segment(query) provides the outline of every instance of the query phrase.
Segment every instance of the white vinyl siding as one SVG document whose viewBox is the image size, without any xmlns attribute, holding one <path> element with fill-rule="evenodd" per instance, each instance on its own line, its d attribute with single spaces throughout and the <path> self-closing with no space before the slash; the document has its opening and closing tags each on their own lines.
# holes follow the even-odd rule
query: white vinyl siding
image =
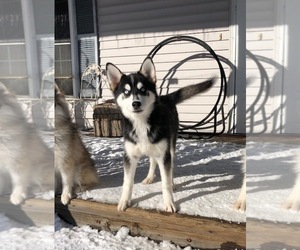
<svg viewBox="0 0 300 250">
<path fill-rule="evenodd" d="M 299 53 L 298 45 L 299 41 L 298 23 L 296 17 L 299 13 L 300 6 L 299 1 L 290 0 L 286 1 L 260 0 L 253 0 L 251 1 L 246 1 L 247 27 L 246 31 L 247 39 L 247 99 L 247 103 L 246 120 L 248 133 L 299 133 L 300 117 L 300 112 L 297 113 L 297 104 L 299 104 L 300 89 L 299 85 L 295 79 L 299 78 L 299 70 L 295 69 L 298 67 Z M 294 70 L 289 69 L 294 66 Z M 292 41 L 298 41 L 297 43 Z"/>
<path fill-rule="evenodd" d="M 274 38 L 275 34 L 274 23 L 274 4 L 271 0 L 256 2 L 258 1 L 246 1 L 246 11 L 247 18 L 246 21 L 247 27 L 246 40 L 247 38 L 246 46 L 248 51 L 247 54 L 247 69 L 246 73 L 247 77 L 246 122 L 246 128 L 248 133 L 267 132 L 273 125 L 272 119 L 268 119 L 272 115 L 273 107 L 273 100 L 268 96 L 273 87 L 269 82 L 273 78 L 275 71 L 274 66 L 268 62 L 274 60 Z"/>
<path fill-rule="evenodd" d="M 282 119 L 284 123 L 284 128 L 283 132 L 288 133 L 295 133 L 300 134 L 300 86 L 299 82 L 300 76 L 299 64 L 300 52 L 299 47 L 300 39 L 299 24 L 300 2 L 297 0 L 288 0 L 284 7 L 285 13 L 285 17 L 284 15 L 286 25 L 282 36 L 286 38 L 284 45 L 284 62 L 285 70 L 283 74 L 284 81 L 282 101 L 284 104 L 284 113 Z"/>
<path fill-rule="evenodd" d="M 151 1 L 136 1 L 132 0 L 120 1 L 108 1 L 98 0 L 98 18 L 100 61 L 101 67 L 104 69 L 107 62 L 115 63 L 124 73 L 134 72 L 140 69 L 141 64 L 149 52 L 159 43 L 169 37 L 179 35 L 189 35 L 204 41 L 220 56 L 230 60 L 231 54 L 230 15 L 231 1 L 227 0 L 202 1 L 196 0 L 181 1 L 177 0 Z M 214 59 L 200 57 L 207 52 L 204 48 L 197 44 L 185 41 L 180 41 L 163 46 L 154 57 L 158 80 L 157 84 L 158 92 L 163 81 L 162 95 L 167 92 L 166 86 L 169 85 L 169 92 L 173 92 L 180 87 L 197 83 L 215 75 L 220 76 L 218 65 Z M 216 101 L 220 86 L 218 82 L 211 90 L 185 102 L 178 107 L 180 121 L 190 121 L 191 125 L 203 119 L 211 110 Z M 105 99 L 113 98 L 107 84 L 102 94 Z M 222 63 L 228 80 L 231 70 L 227 63 Z M 225 101 L 225 115 L 229 112 L 228 101 Z M 169 71 L 174 67 L 178 67 L 175 72 Z M 182 63 L 191 56 L 195 58 Z"/>
</svg>

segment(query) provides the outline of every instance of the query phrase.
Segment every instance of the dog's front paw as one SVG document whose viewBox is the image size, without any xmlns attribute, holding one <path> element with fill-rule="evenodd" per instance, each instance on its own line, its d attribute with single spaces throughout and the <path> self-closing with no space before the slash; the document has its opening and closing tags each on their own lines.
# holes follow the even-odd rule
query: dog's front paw
<svg viewBox="0 0 300 250">
<path fill-rule="evenodd" d="M 127 207 L 128 208 L 130 205 L 130 200 L 120 200 L 118 206 L 118 211 L 125 211 Z"/>
<path fill-rule="evenodd" d="M 17 193 L 15 192 L 11 194 L 10 198 L 10 202 L 15 205 L 18 205 L 22 203 L 26 198 L 26 194 L 24 193 Z"/>
<path fill-rule="evenodd" d="M 291 200 L 289 199 L 283 203 L 281 207 L 284 209 L 298 211 L 300 211 L 300 199 L 296 200 Z"/>
<path fill-rule="evenodd" d="M 72 194 L 67 192 L 63 193 L 62 193 L 61 197 L 61 201 L 63 205 L 65 205 L 69 204 L 72 197 Z"/>
<path fill-rule="evenodd" d="M 167 202 L 169 203 L 165 203 L 165 210 L 166 212 L 175 213 L 177 210 L 175 204 L 172 202 Z"/>
<path fill-rule="evenodd" d="M 234 205 L 234 209 L 240 211 L 244 212 L 246 209 L 246 200 L 237 200 Z"/>
</svg>

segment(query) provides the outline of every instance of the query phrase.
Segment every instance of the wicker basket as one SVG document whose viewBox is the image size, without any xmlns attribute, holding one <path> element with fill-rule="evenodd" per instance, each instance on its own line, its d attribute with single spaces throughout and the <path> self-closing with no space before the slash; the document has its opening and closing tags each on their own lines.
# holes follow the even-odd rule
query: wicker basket
<svg viewBox="0 0 300 250">
<path fill-rule="evenodd" d="M 94 119 L 94 132 L 95 136 L 102 137 L 118 137 L 122 136 L 122 117 L 120 109 L 118 108 L 116 104 L 110 101 L 102 104 L 98 104 L 94 106 L 93 121 Z"/>
</svg>

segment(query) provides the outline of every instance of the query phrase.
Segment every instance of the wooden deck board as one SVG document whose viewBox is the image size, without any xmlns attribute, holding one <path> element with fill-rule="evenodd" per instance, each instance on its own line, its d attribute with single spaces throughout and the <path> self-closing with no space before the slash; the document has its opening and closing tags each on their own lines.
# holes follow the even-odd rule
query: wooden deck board
<svg viewBox="0 0 300 250">
<path fill-rule="evenodd" d="M 179 245 L 184 246 L 188 245 L 203 249 L 245 249 L 246 239 L 246 228 L 245 223 L 238 224 L 214 219 L 162 212 L 151 210 L 145 210 L 138 208 L 129 208 L 124 212 L 118 212 L 116 205 L 102 203 L 77 199 L 73 199 L 69 206 L 62 205 L 59 198 L 56 198 L 55 211 L 61 218 L 70 223 L 76 225 L 89 225 L 93 228 L 107 230 L 114 232 L 125 226 L 129 228 L 131 235 L 137 235 L 146 236 L 154 240 L 169 240 Z"/>
<path fill-rule="evenodd" d="M 16 206 L 11 203 L 10 202 L 8 197 L 0 197 L 0 213 L 4 213 L 8 217 L 20 223 L 25 224 L 31 226 L 35 226 L 54 225 L 54 200 L 34 199 L 29 199 L 24 202 L 24 204 Z"/>
<path fill-rule="evenodd" d="M 300 223 L 283 223 L 267 221 L 262 221 L 254 219 L 247 219 L 247 249 L 271 249 L 269 250 L 278 249 L 300 249 Z"/>
</svg>

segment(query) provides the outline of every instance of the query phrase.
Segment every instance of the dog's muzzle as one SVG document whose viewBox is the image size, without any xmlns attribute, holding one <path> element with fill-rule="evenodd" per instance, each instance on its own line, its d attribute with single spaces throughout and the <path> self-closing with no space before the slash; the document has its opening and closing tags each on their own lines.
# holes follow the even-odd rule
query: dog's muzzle
<svg viewBox="0 0 300 250">
<path fill-rule="evenodd" d="M 133 103 L 132 101 L 132 106 L 134 110 L 135 111 L 139 111 L 139 110 L 141 106 L 141 102 L 139 101 L 134 101 Z"/>
</svg>

